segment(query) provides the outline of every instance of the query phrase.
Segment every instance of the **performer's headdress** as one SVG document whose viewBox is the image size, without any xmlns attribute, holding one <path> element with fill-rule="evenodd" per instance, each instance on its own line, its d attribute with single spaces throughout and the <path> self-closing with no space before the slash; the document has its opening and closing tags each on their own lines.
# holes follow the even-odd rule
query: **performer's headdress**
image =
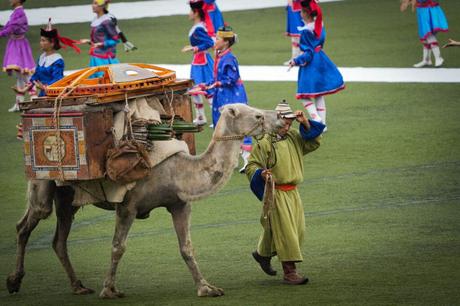
<svg viewBox="0 0 460 306">
<path fill-rule="evenodd" d="M 204 1 L 202 0 L 190 0 L 189 3 L 191 8 L 194 9 L 203 9 L 204 3 Z"/>
<path fill-rule="evenodd" d="M 294 113 L 289 105 L 286 101 L 287 100 L 283 100 L 276 106 L 275 110 L 278 114 L 280 118 L 285 119 L 295 119 L 296 117 L 295 113 Z"/>
<path fill-rule="evenodd" d="M 233 30 L 231 26 L 225 25 L 223 26 L 222 26 L 218 29 L 217 36 L 223 38 L 234 38 L 236 35 Z"/>
<path fill-rule="evenodd" d="M 69 38 L 60 36 L 57 30 L 58 29 L 53 29 L 51 23 L 51 19 L 50 17 L 47 25 L 45 29 L 41 28 L 40 35 L 49 39 L 54 43 L 54 49 L 58 51 L 61 47 L 66 48 L 66 46 L 70 46 L 71 47 L 79 54 L 81 50 L 75 45 L 79 43 L 80 42 Z M 63 46 L 60 46 L 62 42 Z"/>
<path fill-rule="evenodd" d="M 109 4 L 112 1 L 110 0 L 96 0 L 97 5 L 100 6 L 104 6 L 106 10 L 108 10 Z"/>
<path fill-rule="evenodd" d="M 318 0 L 302 0 L 301 2 L 301 6 L 307 11 L 310 16 L 315 17 L 316 17 L 315 22 L 314 32 L 315 34 L 318 38 L 321 36 L 323 19 L 322 16 L 322 11 L 319 5 L 318 4 Z"/>
</svg>

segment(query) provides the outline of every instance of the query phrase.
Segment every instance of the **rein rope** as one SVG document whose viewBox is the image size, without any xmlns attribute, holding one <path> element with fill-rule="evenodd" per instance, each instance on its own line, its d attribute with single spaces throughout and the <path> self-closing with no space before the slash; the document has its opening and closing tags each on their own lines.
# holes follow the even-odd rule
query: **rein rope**
<svg viewBox="0 0 460 306">
<path fill-rule="evenodd" d="M 53 122 L 56 140 L 58 160 L 58 167 L 60 178 L 63 182 L 65 179 L 64 172 L 62 163 L 62 159 L 64 158 L 61 145 L 61 138 L 60 117 L 61 107 L 63 99 L 70 95 L 77 87 L 71 85 L 64 88 L 64 90 L 60 92 L 58 96 L 55 98 L 54 103 Z"/>
<path fill-rule="evenodd" d="M 264 195 L 262 200 L 263 204 L 262 216 L 265 221 L 264 226 L 266 230 L 271 230 L 270 218 L 271 210 L 274 205 L 275 201 L 275 182 L 271 172 L 265 177 Z M 276 149 L 275 146 L 276 141 L 274 136 L 270 134 L 270 150 L 267 157 L 267 170 L 271 170 L 277 163 Z"/>
<path fill-rule="evenodd" d="M 253 128 L 246 132 L 242 134 L 236 135 L 229 135 L 217 136 L 213 136 L 213 139 L 216 141 L 223 141 L 236 140 L 240 140 L 244 139 L 245 136 L 250 136 L 250 134 L 260 127 L 262 128 L 262 131 L 265 131 L 264 126 L 264 120 L 262 116 L 262 119 L 256 122 L 256 123 Z"/>
</svg>

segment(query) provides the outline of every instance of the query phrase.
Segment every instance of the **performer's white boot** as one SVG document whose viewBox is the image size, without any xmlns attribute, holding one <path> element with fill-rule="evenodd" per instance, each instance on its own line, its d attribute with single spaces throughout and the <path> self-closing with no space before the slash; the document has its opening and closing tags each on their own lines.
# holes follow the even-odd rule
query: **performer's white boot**
<svg viewBox="0 0 460 306">
<path fill-rule="evenodd" d="M 424 67 L 426 66 L 430 66 L 432 65 L 431 56 L 431 49 L 426 47 L 424 47 L 423 50 L 423 57 L 422 61 L 418 63 L 413 65 L 413 67 L 418 68 Z"/>
<path fill-rule="evenodd" d="M 437 39 L 436 38 L 434 35 L 430 34 L 426 39 L 427 44 L 431 49 L 435 59 L 435 67 L 439 67 L 443 65 L 444 59 L 441 57 L 440 50 Z"/>
<path fill-rule="evenodd" d="M 318 122 L 322 122 L 322 119 L 318 113 L 316 106 L 314 101 L 310 99 L 306 100 L 302 100 L 302 103 L 304 107 L 308 113 L 311 120 Z"/>
<path fill-rule="evenodd" d="M 322 122 L 325 126 L 326 124 L 326 107 L 325 100 L 324 96 L 320 96 L 315 99 L 316 107 L 318 114 L 319 115 L 321 119 L 321 124 Z M 324 132 L 322 133 L 327 132 L 327 126 L 326 126 L 323 131 Z"/>
<path fill-rule="evenodd" d="M 242 168 L 239 169 L 240 174 L 241 173 L 244 173 L 246 169 L 246 167 L 248 163 L 249 155 L 250 157 L 250 152 L 245 150 L 242 150 L 241 152 L 241 156 L 243 160 L 243 164 Z"/>
<path fill-rule="evenodd" d="M 204 107 L 201 96 L 192 96 L 192 100 L 193 100 L 195 106 L 196 116 L 193 122 L 196 125 L 204 125 L 207 123 L 207 119 L 206 119 Z"/>
<path fill-rule="evenodd" d="M 436 44 L 432 44 L 432 48 L 431 49 L 433 53 L 435 60 L 435 67 L 439 67 L 443 65 L 444 59 L 441 57 L 440 50 L 439 46 Z"/>
<path fill-rule="evenodd" d="M 8 109 L 8 112 L 18 112 L 20 111 L 19 107 L 19 103 L 25 102 L 24 101 L 24 94 L 17 94 L 15 103 L 12 107 Z"/>
<path fill-rule="evenodd" d="M 8 112 L 19 112 L 20 108 L 19 110 L 19 106 L 16 102 L 12 107 L 8 109 Z"/>
</svg>

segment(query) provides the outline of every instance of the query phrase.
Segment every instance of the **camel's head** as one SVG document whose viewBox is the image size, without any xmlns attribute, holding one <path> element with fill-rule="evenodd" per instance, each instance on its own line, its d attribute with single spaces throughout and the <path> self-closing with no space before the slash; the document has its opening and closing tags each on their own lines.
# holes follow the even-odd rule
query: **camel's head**
<svg viewBox="0 0 460 306">
<path fill-rule="evenodd" d="M 266 133 L 270 133 L 275 131 L 283 125 L 283 121 L 278 118 L 276 111 L 266 110 L 262 110 L 243 104 L 231 104 L 223 107 L 221 111 L 221 118 L 220 118 L 216 128 L 216 134 L 220 136 L 226 135 L 229 136 L 235 135 L 256 136 L 262 135 Z"/>
</svg>

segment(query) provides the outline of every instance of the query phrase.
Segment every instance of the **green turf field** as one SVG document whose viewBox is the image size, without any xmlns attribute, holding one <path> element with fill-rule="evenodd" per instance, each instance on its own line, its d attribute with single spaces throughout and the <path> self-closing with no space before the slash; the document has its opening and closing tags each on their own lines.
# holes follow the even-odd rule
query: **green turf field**
<svg viewBox="0 0 460 306">
<path fill-rule="evenodd" d="M 0 305 L 319 305 L 345 304 L 354 305 L 456 305 L 460 299 L 458 288 L 460 280 L 460 175 L 460 124 L 458 120 L 460 89 L 458 84 L 401 84 L 349 83 L 345 91 L 327 98 L 329 130 L 318 150 L 306 157 L 305 180 L 300 189 L 306 213 L 307 235 L 303 248 L 305 260 L 298 268 L 312 279 L 307 286 L 292 287 L 281 284 L 280 277 L 269 277 L 262 273 L 251 256 L 261 229 L 259 224 L 260 204 L 250 192 L 246 178 L 236 172 L 224 189 L 215 195 L 193 204 L 192 235 L 198 262 L 207 280 L 225 290 L 225 296 L 218 298 L 197 298 L 191 277 L 178 251 L 176 237 L 168 214 L 164 209 L 155 210 L 149 219 L 136 221 L 131 230 L 127 251 L 121 262 L 117 277 L 118 287 L 127 294 L 126 298 L 113 301 L 101 301 L 96 296 L 73 296 L 67 278 L 51 248 L 55 217 L 42 221 L 30 238 L 26 260 L 26 273 L 20 293 L 10 296 L 4 287 L 0 291 Z M 371 0 L 324 4 L 329 36 L 326 51 L 339 66 L 408 67 L 417 61 L 421 52 L 416 36 L 415 17 L 410 13 L 400 16 L 397 2 Z M 15 224 L 24 211 L 25 191 L 21 145 L 14 137 L 18 115 L 6 113 L 13 96 L 9 89 L 13 81 L 2 74 L 0 78 L 0 144 L 3 148 L 0 152 L 0 277 L 5 278 L 15 267 Z M 69 251 L 77 274 L 84 284 L 99 292 L 109 265 L 114 215 L 93 207 L 86 207 L 77 214 L 69 242 Z M 280 64 L 289 54 L 289 44 L 281 35 L 285 17 L 280 9 L 225 14 L 239 26 L 241 42 L 234 50 L 243 64 Z M 129 38 L 141 47 L 139 52 L 120 56 L 125 61 L 188 63 L 189 57 L 178 52 L 185 43 L 189 25 L 185 17 L 167 17 L 123 22 L 123 27 Z M 297 84 L 278 82 L 246 82 L 250 103 L 260 108 L 272 108 L 281 98 L 288 98 L 292 106 L 300 107 L 293 99 Z M 460 2 L 442 1 L 452 29 L 450 35 L 440 35 L 440 41 L 452 36 L 460 39 L 460 20 L 452 17 L 460 8 Z M 442 51 L 448 67 L 460 67 L 459 48 Z M 89 59 L 86 55 L 75 56 L 63 52 L 69 68 L 83 67 Z M 88 24 L 62 26 L 62 34 L 88 35 Z M 212 133 L 208 127 L 197 139 L 199 151 L 204 151 Z M 279 33 L 267 31 L 269 26 L 278 27 Z M 275 260 L 275 267 L 280 271 L 280 266 Z M 260 49 L 269 50 L 262 55 Z"/>
</svg>

